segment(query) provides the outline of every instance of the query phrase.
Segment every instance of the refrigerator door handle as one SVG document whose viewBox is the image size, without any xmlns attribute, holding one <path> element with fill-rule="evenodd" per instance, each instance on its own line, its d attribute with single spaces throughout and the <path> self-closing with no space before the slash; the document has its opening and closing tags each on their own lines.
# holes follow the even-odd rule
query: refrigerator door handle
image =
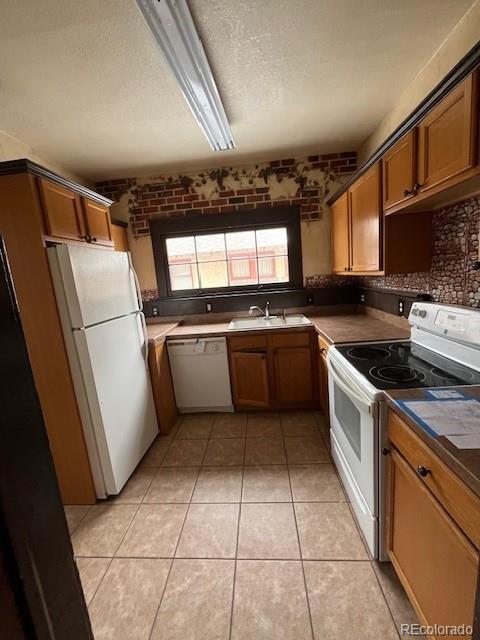
<svg viewBox="0 0 480 640">
<path fill-rule="evenodd" d="M 141 321 L 142 329 L 144 337 L 143 354 L 146 369 L 149 370 L 148 357 L 148 339 L 147 326 L 145 316 L 141 310 L 136 313 L 139 315 Z"/>
<path fill-rule="evenodd" d="M 137 299 L 140 311 L 143 311 L 143 301 L 139 282 L 138 277 L 132 263 L 131 253 L 128 251 L 128 256 L 129 268 L 132 273 L 135 285 Z"/>
</svg>

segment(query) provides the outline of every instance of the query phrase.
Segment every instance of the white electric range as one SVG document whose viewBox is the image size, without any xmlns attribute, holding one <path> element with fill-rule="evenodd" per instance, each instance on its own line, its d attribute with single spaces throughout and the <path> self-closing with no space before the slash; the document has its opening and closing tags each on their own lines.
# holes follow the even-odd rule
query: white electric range
<svg viewBox="0 0 480 640">
<path fill-rule="evenodd" d="M 384 539 L 384 525 L 385 457 L 381 452 L 387 448 L 387 406 L 384 391 L 395 389 L 459 386 L 480 384 L 480 310 L 421 302 L 414 302 L 409 317 L 409 322 L 412 327 L 410 340 L 346 344 L 331 347 L 328 352 L 330 428 L 332 455 L 371 553 L 376 559 L 387 560 Z"/>
</svg>

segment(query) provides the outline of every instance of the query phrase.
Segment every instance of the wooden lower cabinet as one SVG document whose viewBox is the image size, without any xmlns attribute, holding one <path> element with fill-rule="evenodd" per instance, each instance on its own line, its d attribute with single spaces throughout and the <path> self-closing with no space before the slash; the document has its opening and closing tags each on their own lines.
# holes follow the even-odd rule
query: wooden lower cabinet
<svg viewBox="0 0 480 640">
<path fill-rule="evenodd" d="M 312 364 L 311 351 L 310 347 L 296 347 L 290 348 L 287 347 L 275 349 L 273 357 L 273 363 L 275 379 L 275 396 L 277 405 L 294 406 L 311 405 L 313 399 L 312 372 Z"/>
<path fill-rule="evenodd" d="M 270 404 L 270 396 L 266 353 L 246 352 L 233 352 L 230 359 L 231 365 L 231 374 L 233 389 L 234 403 L 236 407 L 251 407 L 268 408 Z"/>
<path fill-rule="evenodd" d="M 230 361 L 230 370 L 234 402 L 236 409 L 303 408 L 313 407 L 317 398 L 316 387 L 316 366 L 314 346 L 314 335 L 311 331 L 295 332 L 283 331 L 259 336 L 237 336 L 229 339 Z"/>
<path fill-rule="evenodd" d="M 422 624 L 429 625 L 473 625 L 476 586 L 479 563 L 479 553 L 465 533 L 427 486 L 424 479 L 399 451 L 393 446 L 390 457 L 389 471 L 387 548 L 392 563 Z M 442 635 L 447 638 L 472 638 L 468 635 Z"/>
<path fill-rule="evenodd" d="M 175 398 L 167 349 L 165 342 L 157 345 L 151 342 L 149 344 L 149 365 L 150 373 L 159 429 L 160 433 L 164 435 L 168 434 L 174 426 L 178 415 Z"/>
</svg>

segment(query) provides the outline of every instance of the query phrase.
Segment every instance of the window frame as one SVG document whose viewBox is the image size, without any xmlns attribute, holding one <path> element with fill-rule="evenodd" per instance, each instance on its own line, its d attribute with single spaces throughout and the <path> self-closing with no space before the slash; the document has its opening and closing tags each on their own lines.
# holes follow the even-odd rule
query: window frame
<svg viewBox="0 0 480 640">
<path fill-rule="evenodd" d="M 300 208 L 295 206 L 243 210 L 226 214 L 203 214 L 190 217 L 150 220 L 150 227 L 159 297 L 180 298 L 210 296 L 217 294 L 236 294 L 298 288 L 303 288 L 300 217 Z M 289 277 L 288 282 L 220 287 L 214 288 L 171 290 L 166 248 L 166 239 L 177 236 L 204 235 L 237 231 L 256 230 L 277 227 L 287 227 L 287 242 Z"/>
</svg>

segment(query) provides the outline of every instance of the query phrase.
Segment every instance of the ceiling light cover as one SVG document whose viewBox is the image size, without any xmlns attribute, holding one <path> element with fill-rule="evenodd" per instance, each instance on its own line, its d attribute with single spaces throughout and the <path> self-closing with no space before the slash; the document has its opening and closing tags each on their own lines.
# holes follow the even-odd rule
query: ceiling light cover
<svg viewBox="0 0 480 640">
<path fill-rule="evenodd" d="M 227 118 L 206 54 L 194 23 L 186 0 L 135 0 L 175 75 L 190 108 L 213 150 L 218 151 L 234 149 L 235 145 Z"/>
</svg>

